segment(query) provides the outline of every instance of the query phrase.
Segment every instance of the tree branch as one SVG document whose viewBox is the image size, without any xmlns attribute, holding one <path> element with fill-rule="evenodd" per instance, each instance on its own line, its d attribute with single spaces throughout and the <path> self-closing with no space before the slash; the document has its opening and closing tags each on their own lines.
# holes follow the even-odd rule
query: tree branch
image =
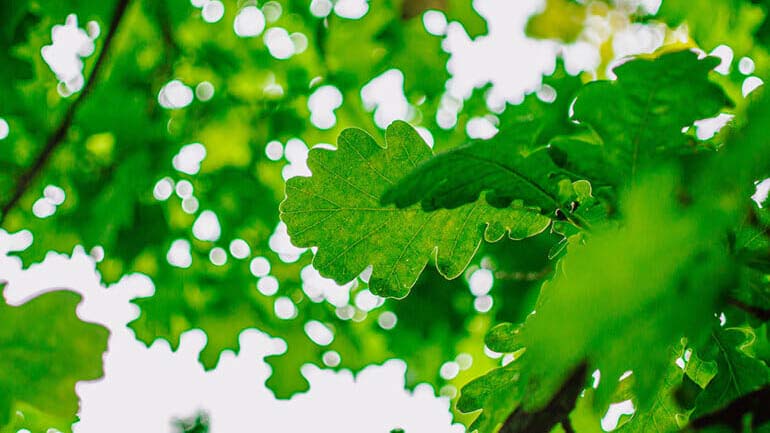
<svg viewBox="0 0 770 433">
<path fill-rule="evenodd" d="M 766 386 L 733 401 L 725 408 L 691 421 L 690 427 L 697 430 L 706 428 L 712 426 L 727 426 L 731 427 L 732 431 L 742 431 L 745 417 L 749 414 L 753 415 L 751 419 L 751 426 L 755 428 L 770 422 L 770 411 L 767 410 L 770 405 L 770 386 Z"/>
<path fill-rule="evenodd" d="M 567 433 L 574 433 L 569 419 L 569 415 L 575 407 L 577 398 L 584 388 L 586 380 L 587 364 L 583 363 L 575 369 L 556 394 L 544 408 L 533 412 L 527 412 L 521 407 L 517 408 L 504 422 L 498 433 L 549 433 L 557 424 L 561 424 Z"/>
<path fill-rule="evenodd" d="M 561 425 L 565 433 L 576 433 L 573 427 L 569 418 L 567 417 L 561 421 Z"/>
<path fill-rule="evenodd" d="M 15 207 L 45 166 L 52 156 L 54 152 L 65 140 L 79 106 L 89 95 L 97 82 L 118 27 L 125 14 L 130 0 L 118 0 L 104 40 L 103 46 L 95 63 L 89 78 L 78 97 L 69 106 L 58 126 L 49 137 L 45 145 L 32 164 L 19 176 L 15 187 L 10 197 L 0 206 L 0 227 L 2 225 L 9 212 Z"/>
<path fill-rule="evenodd" d="M 763 321 L 770 321 L 770 310 L 763 309 L 758 307 L 754 307 L 734 298 L 727 299 L 727 303 L 752 315 Z"/>
</svg>

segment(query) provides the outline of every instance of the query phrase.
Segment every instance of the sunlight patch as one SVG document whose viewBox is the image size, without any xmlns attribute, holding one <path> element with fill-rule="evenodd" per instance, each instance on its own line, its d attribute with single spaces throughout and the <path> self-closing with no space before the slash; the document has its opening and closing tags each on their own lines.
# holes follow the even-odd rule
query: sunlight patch
<svg viewBox="0 0 770 433">
<path fill-rule="evenodd" d="M 83 59 L 92 55 L 95 49 L 94 41 L 100 32 L 98 24 L 94 21 L 88 22 L 87 31 L 78 27 L 78 17 L 74 14 L 69 14 L 66 19 L 64 25 L 55 25 L 51 31 L 52 44 L 41 47 L 41 56 L 60 82 L 59 91 L 62 97 L 66 97 L 81 90 L 85 83 L 83 72 Z"/>
</svg>

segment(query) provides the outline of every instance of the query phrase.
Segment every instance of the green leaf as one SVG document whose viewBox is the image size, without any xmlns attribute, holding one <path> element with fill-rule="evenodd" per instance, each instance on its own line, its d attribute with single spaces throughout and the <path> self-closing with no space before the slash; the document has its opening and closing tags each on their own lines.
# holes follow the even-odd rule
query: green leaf
<svg viewBox="0 0 770 433">
<path fill-rule="evenodd" d="M 698 431 L 706 431 L 710 432 L 721 431 L 735 432 L 740 431 L 750 431 L 760 433 L 768 433 L 770 429 L 770 415 L 767 411 L 767 403 L 770 399 L 770 387 L 765 387 L 732 401 L 727 407 L 702 417 L 692 420 L 691 427 Z M 716 426 L 717 430 L 709 428 Z"/>
<path fill-rule="evenodd" d="M 712 332 L 708 345 L 701 352 L 703 357 L 717 362 L 718 372 L 696 400 L 696 406 L 693 416 L 695 418 L 727 406 L 730 402 L 762 387 L 770 382 L 770 370 L 765 363 L 749 354 L 756 337 L 753 331 L 749 328 L 718 328 Z"/>
<path fill-rule="evenodd" d="M 68 432 L 78 409 L 78 399 L 75 393 L 75 384 L 79 381 L 96 379 L 102 375 L 102 353 L 106 350 L 108 331 L 97 325 L 81 322 L 75 314 L 75 309 L 81 297 L 72 293 L 60 291 L 40 296 L 18 307 L 10 306 L 0 301 L 0 372 L 0 427 L 11 423 L 16 430 L 26 428 L 41 431 L 51 427 Z M 18 419 L 12 416 L 16 411 L 29 412 L 31 416 Z"/>
<path fill-rule="evenodd" d="M 547 151 L 541 148 L 555 135 L 573 130 L 575 126 L 567 121 L 567 115 L 571 97 L 579 86 L 579 80 L 566 74 L 561 70 L 546 81 L 556 93 L 556 99 L 551 104 L 540 101 L 536 95 L 530 95 L 520 106 L 508 106 L 500 117 L 500 132 L 490 140 L 478 141 L 441 153 L 419 165 L 383 194 L 383 202 L 405 207 L 420 201 L 425 210 L 452 209 L 477 200 L 484 191 L 489 191 L 487 198 L 493 206 L 505 207 L 515 200 L 522 200 L 524 205 L 538 207 L 544 212 L 550 212 L 563 207 L 572 199 L 569 186 L 565 195 L 564 186 L 569 184 L 567 174 L 553 163 Z"/>
<path fill-rule="evenodd" d="M 642 433 L 651 432 L 662 433 L 678 431 L 685 423 L 687 418 L 686 411 L 677 402 L 675 395 L 677 388 L 681 385 L 684 375 L 684 371 L 675 364 L 670 357 L 663 382 L 654 394 L 653 401 L 646 409 L 639 409 L 634 414 L 618 431 L 624 433 L 633 433 L 638 432 Z M 678 358 L 682 355 L 681 345 L 675 350 L 670 351 Z"/>
<path fill-rule="evenodd" d="M 736 284 L 730 292 L 731 302 L 738 303 L 758 317 L 766 320 L 770 315 L 770 287 L 768 273 L 770 273 L 770 239 L 768 235 L 770 228 L 770 214 L 766 207 L 759 207 L 751 201 L 749 215 L 734 233 L 735 254 L 739 261 L 745 264 L 742 277 L 741 284 Z"/>
<path fill-rule="evenodd" d="M 501 353 L 511 353 L 521 349 L 522 347 L 521 342 L 518 340 L 517 335 L 520 329 L 520 326 L 512 323 L 500 323 L 491 329 L 485 336 L 485 343 L 493 351 Z"/>
<path fill-rule="evenodd" d="M 567 373 L 587 359 L 590 367 L 601 369 L 603 379 L 597 388 L 596 401 L 598 407 L 609 403 L 618 379 L 625 371 L 633 370 L 635 380 L 634 394 L 638 397 L 638 407 L 649 407 L 669 360 L 669 348 L 685 336 L 696 342 L 703 338 L 702 321 L 710 319 L 719 292 L 733 277 L 734 270 L 726 256 L 726 246 L 712 243 L 705 237 L 721 223 L 716 217 L 706 225 L 699 213 L 683 213 L 675 203 L 670 176 L 653 176 L 624 200 L 625 225 L 621 227 L 605 227 L 595 230 L 585 243 L 571 242 L 554 278 L 543 286 L 538 304 L 515 338 L 525 347 L 523 377 L 527 387 L 524 407 L 539 408 L 549 400 Z M 629 352 L 626 344 L 645 349 Z M 689 306 L 683 312 L 679 305 Z"/>
<path fill-rule="evenodd" d="M 518 406 L 521 396 L 521 388 L 519 384 L 520 370 L 520 363 L 512 362 L 505 366 L 491 371 L 464 386 L 457 404 L 457 409 L 465 413 L 483 410 L 468 429 L 469 432 L 478 431 L 484 433 L 495 431 Z"/>
<path fill-rule="evenodd" d="M 494 370 L 469 383 L 463 388 L 461 397 L 457 404 L 458 409 L 464 412 L 470 412 L 482 409 L 481 413 L 469 428 L 469 432 L 478 431 L 482 433 L 495 432 L 503 424 L 501 431 L 509 433 L 548 433 L 557 424 L 567 419 L 569 414 L 575 407 L 577 397 L 584 387 L 586 376 L 585 364 L 580 366 L 560 385 L 559 390 L 545 407 L 530 412 L 519 406 L 522 390 L 519 381 L 521 376 L 520 363 L 514 361 L 505 366 Z M 515 356 L 520 356 L 523 351 L 519 351 Z"/>
<path fill-rule="evenodd" d="M 616 185 L 621 182 L 622 177 L 621 170 L 616 165 L 608 163 L 607 151 L 601 142 L 596 142 L 595 137 L 583 137 L 582 136 L 560 136 L 553 139 L 549 144 L 548 153 L 556 165 L 567 171 L 585 179 L 590 179 L 592 187 L 598 187 Z"/>
<path fill-rule="evenodd" d="M 692 381 L 702 388 L 706 388 L 718 371 L 718 367 L 716 363 L 712 361 L 706 361 L 702 359 L 694 351 L 690 353 L 690 359 L 687 360 L 684 372 Z"/>
<path fill-rule="evenodd" d="M 400 2 L 393 0 L 372 0 L 368 6 L 375 13 L 368 13 L 361 18 L 354 20 L 337 17 L 334 13 L 328 19 L 328 28 L 322 28 L 319 32 L 324 66 L 332 71 L 335 83 L 343 89 L 352 89 L 357 93 L 366 82 L 392 68 L 398 68 L 403 72 L 406 97 L 438 96 L 444 89 L 443 83 L 449 77 L 445 66 L 448 56 L 441 48 L 441 38 L 427 33 L 421 19 L 414 19 L 403 22 L 401 18 Z"/>
<path fill-rule="evenodd" d="M 499 147 L 492 142 L 476 142 L 439 155 L 423 164 L 393 187 L 382 198 L 384 204 L 394 203 L 399 207 L 406 207 L 421 199 L 422 208 L 429 211 L 440 209 L 452 209 L 476 201 L 483 190 L 492 190 L 486 197 L 491 203 L 503 205 L 514 200 L 521 200 L 528 206 L 535 206 L 547 212 L 560 208 L 567 200 L 561 196 L 558 181 L 567 178 L 551 160 L 546 151 L 542 150 L 525 157 L 514 149 L 502 154 Z"/>
<path fill-rule="evenodd" d="M 709 51 L 722 44 L 728 44 L 735 53 L 736 58 L 750 54 L 755 44 L 754 35 L 766 15 L 762 8 L 752 2 L 740 0 L 668 0 L 661 3 L 657 16 L 672 27 L 687 24 L 691 36 L 704 50 Z M 707 10 L 711 13 L 702 13 Z"/>
<path fill-rule="evenodd" d="M 680 51 L 664 54 L 655 59 L 639 58 L 629 61 L 613 69 L 618 79 L 613 81 L 598 81 L 587 84 L 578 94 L 574 106 L 574 119 L 590 126 L 602 140 L 607 154 L 607 163 L 616 167 L 620 174 L 615 183 L 624 183 L 635 179 L 641 166 L 649 164 L 660 153 L 669 151 L 682 152 L 687 151 L 688 139 L 681 131 L 697 120 L 712 117 L 724 107 L 731 105 L 721 87 L 709 81 L 708 74 L 719 62 L 718 58 L 708 57 L 701 60 L 693 51 Z"/>
<path fill-rule="evenodd" d="M 380 195 L 401 177 L 431 156 L 431 151 L 413 128 L 404 122 L 396 121 L 386 130 L 386 146 L 381 146 L 364 131 L 353 129 L 344 130 L 338 141 L 338 150 L 312 149 L 307 163 L 314 176 L 291 178 L 286 185 L 287 197 L 281 206 L 281 216 L 294 243 L 299 246 L 318 246 L 313 263 L 321 274 L 342 283 L 353 280 L 371 264 L 373 269 L 369 285 L 374 293 L 385 296 L 404 297 L 429 261 L 435 261 L 439 271 L 447 278 L 455 278 L 465 269 L 483 240 L 496 241 L 508 234 L 511 239 L 527 238 L 541 232 L 548 226 L 549 220 L 528 209 L 518 208 L 497 209 L 480 202 L 455 209 L 428 213 L 416 208 L 399 209 L 380 205 Z"/>
<path fill-rule="evenodd" d="M 597 413 L 593 400 L 594 392 L 593 388 L 587 388 L 580 397 L 576 401 L 575 409 L 571 413 L 569 419 L 574 431 L 582 433 L 600 433 L 604 432 L 600 422 L 603 413 Z"/>
</svg>

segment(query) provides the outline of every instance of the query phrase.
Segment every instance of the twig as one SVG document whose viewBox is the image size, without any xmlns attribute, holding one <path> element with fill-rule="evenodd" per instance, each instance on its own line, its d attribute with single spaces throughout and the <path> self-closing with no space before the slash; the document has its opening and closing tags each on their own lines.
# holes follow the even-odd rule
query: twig
<svg viewBox="0 0 770 433">
<path fill-rule="evenodd" d="M 508 281 L 529 282 L 540 280 L 549 274 L 553 271 L 553 266 L 548 265 L 538 271 L 531 271 L 527 272 L 523 271 L 510 272 L 500 271 L 496 271 L 494 274 L 495 279 Z"/>
<path fill-rule="evenodd" d="M 577 367 L 564 383 L 556 394 L 544 408 L 531 412 L 525 411 L 521 406 L 511 413 L 500 428 L 499 433 L 548 433 L 558 424 L 562 424 L 567 433 L 575 433 L 569 421 L 569 415 L 576 406 L 576 401 L 580 393 L 584 388 L 586 379 L 587 363 L 583 363 Z"/>
<path fill-rule="evenodd" d="M 0 206 L 0 227 L 4 223 L 6 216 L 15 207 L 48 162 L 57 148 L 63 143 L 72 124 L 78 107 L 90 93 L 97 81 L 119 25 L 125 13 L 130 0 L 118 0 L 99 55 L 95 63 L 89 78 L 79 95 L 69 106 L 59 125 L 49 137 L 45 145 L 32 164 L 26 171 L 19 176 L 11 197 Z"/>
<path fill-rule="evenodd" d="M 760 308 L 749 305 L 741 301 L 731 298 L 727 300 L 727 303 L 740 309 L 754 316 L 763 321 L 770 321 L 770 310 Z"/>
</svg>

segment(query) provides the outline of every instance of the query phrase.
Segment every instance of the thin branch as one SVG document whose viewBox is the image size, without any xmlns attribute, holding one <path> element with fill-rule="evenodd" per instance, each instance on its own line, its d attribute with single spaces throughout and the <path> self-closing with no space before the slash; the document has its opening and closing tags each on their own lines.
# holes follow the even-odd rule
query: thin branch
<svg viewBox="0 0 770 433">
<path fill-rule="evenodd" d="M 732 431 L 743 431 L 745 418 L 748 414 L 752 414 L 751 421 L 752 428 L 757 428 L 770 422 L 770 411 L 767 410 L 770 405 L 770 387 L 764 387 L 743 396 L 731 402 L 727 407 L 699 418 L 692 420 L 690 425 L 691 429 L 688 431 L 703 429 L 712 426 L 730 426 Z"/>
<path fill-rule="evenodd" d="M 529 412 L 519 407 L 511 413 L 500 428 L 499 433 L 548 433 L 558 424 L 562 424 L 566 432 L 574 433 L 574 430 L 566 430 L 572 427 L 569 421 L 569 415 L 576 406 L 576 401 L 586 382 L 587 364 L 583 363 L 574 370 L 548 404 L 540 410 Z"/>
<path fill-rule="evenodd" d="M 745 303 L 736 299 L 731 298 L 727 300 L 727 303 L 752 315 L 763 321 L 770 321 L 770 310 L 764 309 L 757 307 L 752 306 Z"/>
<path fill-rule="evenodd" d="M 173 34 L 172 25 L 170 19 L 170 14 L 166 2 L 162 1 L 158 1 L 156 4 L 155 12 L 160 32 L 166 51 L 166 57 L 168 69 L 171 69 L 171 64 L 176 57 L 180 50 Z"/>
<path fill-rule="evenodd" d="M 527 272 L 523 271 L 508 272 L 502 271 L 496 271 L 494 274 L 495 279 L 503 280 L 507 281 L 528 282 L 536 281 L 540 280 L 551 273 L 553 271 L 553 267 L 549 264 L 538 271 L 531 271 Z"/>
<path fill-rule="evenodd" d="M 10 197 L 0 208 L 0 227 L 3 223 L 7 215 L 17 204 L 46 165 L 55 151 L 65 140 L 79 106 L 91 92 L 97 82 L 118 27 L 125 14 L 130 0 L 118 0 L 99 55 L 95 63 L 89 78 L 79 95 L 69 106 L 58 126 L 49 137 L 45 145 L 32 164 L 26 171 L 19 176 L 15 187 Z"/>
</svg>

